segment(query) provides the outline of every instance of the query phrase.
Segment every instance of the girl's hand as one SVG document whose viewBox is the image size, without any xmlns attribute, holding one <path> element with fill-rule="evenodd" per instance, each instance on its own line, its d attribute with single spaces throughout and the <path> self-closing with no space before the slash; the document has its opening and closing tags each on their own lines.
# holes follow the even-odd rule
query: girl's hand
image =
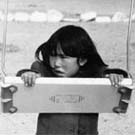
<svg viewBox="0 0 135 135">
<path fill-rule="evenodd" d="M 29 71 L 24 73 L 21 75 L 21 78 L 24 82 L 25 86 L 30 87 L 32 87 L 35 83 L 36 79 L 39 77 L 41 77 L 41 75 L 37 73 Z"/>
<path fill-rule="evenodd" d="M 110 79 L 112 85 L 116 87 L 118 87 L 119 86 L 121 81 L 123 80 L 124 76 L 120 74 L 107 74 L 109 75 L 105 75 Z"/>
</svg>

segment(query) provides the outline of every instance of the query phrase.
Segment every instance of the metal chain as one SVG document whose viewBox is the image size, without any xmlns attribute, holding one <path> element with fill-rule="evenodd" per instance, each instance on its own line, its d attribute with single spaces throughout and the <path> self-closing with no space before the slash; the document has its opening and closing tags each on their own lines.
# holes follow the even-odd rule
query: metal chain
<svg viewBox="0 0 135 135">
<path fill-rule="evenodd" d="M 4 21 L 3 26 L 3 40 L 2 47 L 2 51 L 1 56 L 2 54 L 1 59 L 1 65 L 2 77 L 2 81 L 4 84 L 5 80 L 6 73 L 5 70 L 5 60 L 6 50 L 6 46 L 7 32 L 7 24 L 8 10 L 8 0 L 6 0 L 5 8 L 4 13 L 4 19 L 3 23 Z"/>
</svg>

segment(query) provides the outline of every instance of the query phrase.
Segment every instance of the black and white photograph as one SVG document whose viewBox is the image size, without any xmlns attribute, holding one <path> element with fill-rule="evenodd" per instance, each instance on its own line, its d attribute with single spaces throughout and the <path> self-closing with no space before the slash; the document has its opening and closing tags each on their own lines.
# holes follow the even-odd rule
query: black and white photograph
<svg viewBox="0 0 135 135">
<path fill-rule="evenodd" d="M 135 76 L 135 0 L 1 0 L 0 3 L 0 86 L 0 135 L 135 135 Z"/>
</svg>

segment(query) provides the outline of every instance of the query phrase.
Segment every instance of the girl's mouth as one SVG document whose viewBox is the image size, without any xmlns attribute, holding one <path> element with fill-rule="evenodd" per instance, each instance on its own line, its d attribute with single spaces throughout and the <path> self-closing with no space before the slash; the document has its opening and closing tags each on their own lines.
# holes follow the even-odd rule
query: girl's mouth
<svg viewBox="0 0 135 135">
<path fill-rule="evenodd" d="M 53 72 L 57 75 L 63 76 L 64 72 L 57 70 L 54 69 Z"/>
</svg>

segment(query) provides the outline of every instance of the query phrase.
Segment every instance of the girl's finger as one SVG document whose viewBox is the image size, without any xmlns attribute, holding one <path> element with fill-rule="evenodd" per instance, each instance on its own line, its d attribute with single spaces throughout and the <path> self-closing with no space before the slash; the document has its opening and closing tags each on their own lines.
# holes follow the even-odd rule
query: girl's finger
<svg viewBox="0 0 135 135">
<path fill-rule="evenodd" d="M 29 85 L 28 80 L 28 76 L 26 75 L 24 75 L 24 82 L 25 86 L 28 86 Z"/>
<path fill-rule="evenodd" d="M 114 78 L 112 74 L 109 74 L 109 78 L 111 82 L 111 83 L 114 87 L 115 82 L 114 84 Z"/>
<path fill-rule="evenodd" d="M 124 77 L 123 75 L 119 75 L 119 86 L 122 81 Z"/>
<path fill-rule="evenodd" d="M 33 82 L 32 81 L 32 76 L 30 74 L 27 79 L 28 86 L 30 86 L 31 87 Z"/>
<path fill-rule="evenodd" d="M 113 75 L 114 79 L 114 86 L 117 87 L 119 86 L 119 75 Z"/>
<path fill-rule="evenodd" d="M 32 78 L 31 82 L 32 80 L 32 86 L 34 86 L 36 81 L 37 76 L 35 75 L 37 74 L 33 74 Z"/>
</svg>

